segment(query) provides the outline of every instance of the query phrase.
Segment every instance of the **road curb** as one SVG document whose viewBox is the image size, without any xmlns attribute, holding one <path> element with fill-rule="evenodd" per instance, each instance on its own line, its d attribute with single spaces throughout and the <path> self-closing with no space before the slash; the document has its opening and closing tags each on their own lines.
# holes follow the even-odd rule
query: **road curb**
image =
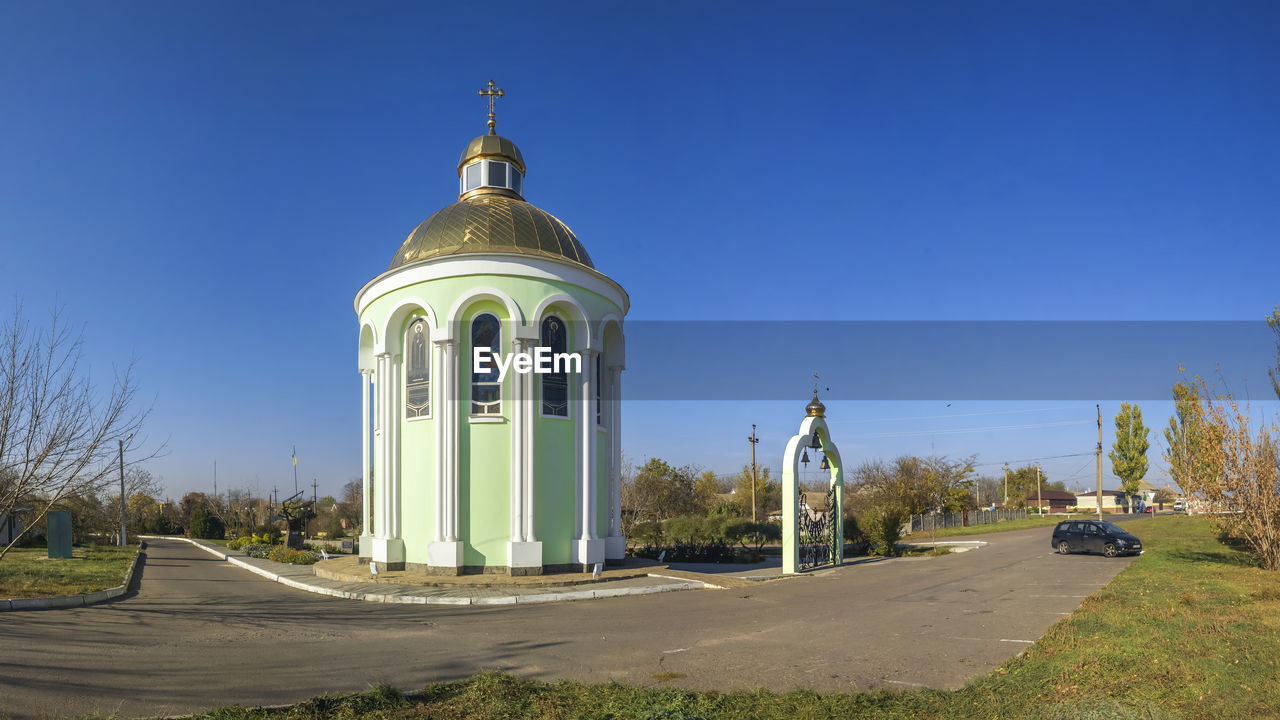
<svg viewBox="0 0 1280 720">
<path fill-rule="evenodd" d="M 126 594 L 132 583 L 138 565 L 145 556 L 146 542 L 141 542 L 137 551 L 126 572 L 123 584 L 102 590 L 76 595 L 60 596 L 48 598 L 25 598 L 0 600 L 0 612 L 11 611 L 62 609 L 94 605 L 114 599 Z"/>
<path fill-rule="evenodd" d="M 698 581 L 690 581 L 669 585 L 593 590 L 584 590 L 560 593 L 545 593 L 496 597 L 441 597 L 384 593 L 372 593 L 345 591 L 311 584 L 274 573 L 269 570 L 250 564 L 215 547 L 201 543 L 189 538 L 172 536 L 146 536 L 150 539 L 172 539 L 187 542 L 223 560 L 280 584 L 313 593 L 343 599 L 392 604 L 479 605 L 514 605 L 572 601 L 611 597 L 652 594 L 682 590 L 701 589 L 714 586 Z"/>
<path fill-rule="evenodd" d="M 907 542 L 903 545 L 918 547 L 947 547 L 951 548 L 953 552 L 959 553 L 979 549 L 988 545 L 988 541 L 943 540 L 933 541 Z"/>
</svg>

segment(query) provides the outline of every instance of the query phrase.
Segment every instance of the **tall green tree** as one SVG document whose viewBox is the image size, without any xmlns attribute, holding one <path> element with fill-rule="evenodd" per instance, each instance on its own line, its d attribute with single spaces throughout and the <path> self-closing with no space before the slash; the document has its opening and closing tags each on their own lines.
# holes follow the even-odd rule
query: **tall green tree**
<svg viewBox="0 0 1280 720">
<path fill-rule="evenodd" d="M 1121 403 L 1120 410 L 1115 419 L 1115 442 L 1109 456 L 1114 474 L 1121 479 L 1121 487 L 1127 494 L 1138 494 L 1141 481 L 1148 471 L 1149 429 L 1144 426 L 1140 407 L 1135 404 Z"/>
<path fill-rule="evenodd" d="M 636 471 L 632 477 L 624 482 L 622 489 L 622 503 L 625 516 L 636 522 L 659 521 L 674 517 L 694 514 L 699 509 L 694 493 L 694 471 L 687 467 L 676 467 L 658 458 L 652 458 Z"/>
<path fill-rule="evenodd" d="M 1205 415 L 1205 403 L 1196 384 L 1178 381 L 1172 389 L 1176 409 L 1164 432 L 1167 447 L 1165 458 L 1169 466 L 1171 478 L 1184 494 L 1189 494 L 1191 487 L 1197 487 L 1218 474 L 1216 454 L 1209 451 L 1213 443 Z"/>
<path fill-rule="evenodd" d="M 693 486 L 694 501 L 702 512 L 709 513 L 716 505 L 723 488 L 714 471 L 706 470 L 699 474 Z"/>
<path fill-rule="evenodd" d="M 1030 501 L 1033 506 L 1037 498 L 1037 487 L 1042 492 L 1048 490 L 1066 490 L 1063 481 L 1050 481 L 1047 473 L 1033 463 L 1019 468 L 1009 470 L 1007 479 L 1008 497 L 1007 507 L 1014 508 L 1026 507 Z M 997 479 L 1004 485 L 1006 479 L 1002 476 Z M 1001 486 L 1000 491 L 1005 491 Z"/>
<path fill-rule="evenodd" d="M 769 469 L 757 465 L 754 479 L 755 491 L 754 496 L 756 520 L 763 521 L 770 512 L 781 509 L 781 485 L 771 479 Z M 751 465 L 744 465 L 736 481 L 734 491 L 734 501 L 741 507 L 743 516 L 749 519 L 752 515 L 753 491 L 752 493 L 753 477 Z"/>
</svg>

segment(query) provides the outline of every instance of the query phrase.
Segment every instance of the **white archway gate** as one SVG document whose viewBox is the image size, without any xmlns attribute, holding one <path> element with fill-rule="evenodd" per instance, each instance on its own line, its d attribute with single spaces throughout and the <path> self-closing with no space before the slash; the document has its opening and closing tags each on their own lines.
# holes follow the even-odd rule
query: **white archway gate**
<svg viewBox="0 0 1280 720">
<path fill-rule="evenodd" d="M 842 464 L 837 446 L 831 439 L 825 419 L 825 409 L 816 392 L 806 408 L 806 416 L 797 433 L 789 440 L 784 454 L 782 498 L 783 504 L 783 574 L 794 574 L 825 566 L 837 566 L 843 562 L 843 487 Z M 801 466 L 806 459 L 811 462 L 820 462 L 820 467 L 830 472 L 825 509 L 812 508 L 805 501 L 799 481 Z"/>
</svg>

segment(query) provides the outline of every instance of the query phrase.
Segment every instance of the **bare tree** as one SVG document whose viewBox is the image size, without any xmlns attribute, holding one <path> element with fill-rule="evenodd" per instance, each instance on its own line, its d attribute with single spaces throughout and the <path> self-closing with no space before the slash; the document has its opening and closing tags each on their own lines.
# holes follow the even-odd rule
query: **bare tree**
<svg viewBox="0 0 1280 720">
<path fill-rule="evenodd" d="M 91 495 L 101 490 L 120 470 L 115 458 L 120 444 L 132 452 L 141 445 L 140 430 L 149 411 L 134 408 L 135 389 L 131 364 L 114 378 L 109 392 L 102 393 L 93 383 L 89 372 L 81 366 L 82 338 L 72 334 L 55 310 L 46 331 L 34 332 L 17 307 L 9 324 L 0 330 L 0 514 L 17 518 L 19 507 L 27 510 L 20 519 L 21 531 L 0 553 L 0 559 L 55 506 L 72 495 Z M 133 458 L 136 463 L 148 458 Z"/>
<path fill-rule="evenodd" d="M 1201 511 L 1213 514 L 1220 532 L 1241 540 L 1248 546 L 1264 569 L 1280 571 L 1280 459 L 1272 428 L 1265 425 L 1255 430 L 1248 407 L 1242 406 L 1228 393 L 1212 399 L 1206 385 L 1201 380 L 1193 393 L 1183 393 L 1180 398 L 1185 406 L 1190 399 L 1196 401 L 1199 409 L 1180 408 L 1185 414 L 1195 418 L 1191 433 L 1171 433 L 1171 446 L 1166 456 L 1180 487 Z M 1172 424 L 1174 428 L 1185 429 L 1185 422 Z"/>
</svg>

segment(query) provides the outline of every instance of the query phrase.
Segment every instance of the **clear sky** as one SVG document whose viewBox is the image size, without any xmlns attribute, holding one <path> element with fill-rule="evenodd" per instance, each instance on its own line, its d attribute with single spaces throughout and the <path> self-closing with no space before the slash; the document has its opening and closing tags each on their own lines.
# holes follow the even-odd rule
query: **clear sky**
<svg viewBox="0 0 1280 720">
<path fill-rule="evenodd" d="M 297 445 L 301 476 L 330 491 L 359 472 L 359 411 L 353 294 L 385 266 L 412 227 L 457 197 L 455 163 L 465 142 L 484 130 L 484 108 L 474 92 L 492 77 L 509 92 L 499 107 L 499 131 L 519 143 L 529 166 L 526 197 L 570 224 L 602 270 L 630 291 L 635 321 L 1016 320 L 1257 320 L 1278 303 L 1280 147 L 1280 5 L 1270 2 L 883 2 L 830 3 L 446 3 L 56 2 L 0 4 L 0 282 L 5 306 L 20 298 L 34 320 L 58 304 L 83 330 L 96 376 L 136 357 L 153 440 L 167 442 L 167 455 L 151 465 L 174 493 L 207 488 L 217 459 L 221 486 L 291 487 L 290 449 Z M 1089 452 L 1095 431 L 1088 397 L 832 401 L 829 415 L 847 461 L 906 453 L 979 454 L 984 462 Z M 750 423 L 760 423 L 762 464 L 774 465 L 806 402 L 807 375 L 752 400 L 630 401 L 624 411 L 625 453 L 731 471 L 746 461 Z M 630 347 L 629 373 L 662 362 L 661 352 Z M 813 368 L 839 393 L 841 360 L 823 357 Z M 1223 368 L 1259 397 L 1266 395 L 1256 369 Z M 1068 477 L 1089 458 L 1046 461 L 1053 479 Z M 1168 403 L 1148 402 L 1148 425 L 1163 424 Z M 754 368 L 756 348 L 740 346 L 736 364 Z M 1109 435 L 1118 397 L 1101 397 Z M 1074 350 L 1047 344 L 1046 358 Z"/>
</svg>

